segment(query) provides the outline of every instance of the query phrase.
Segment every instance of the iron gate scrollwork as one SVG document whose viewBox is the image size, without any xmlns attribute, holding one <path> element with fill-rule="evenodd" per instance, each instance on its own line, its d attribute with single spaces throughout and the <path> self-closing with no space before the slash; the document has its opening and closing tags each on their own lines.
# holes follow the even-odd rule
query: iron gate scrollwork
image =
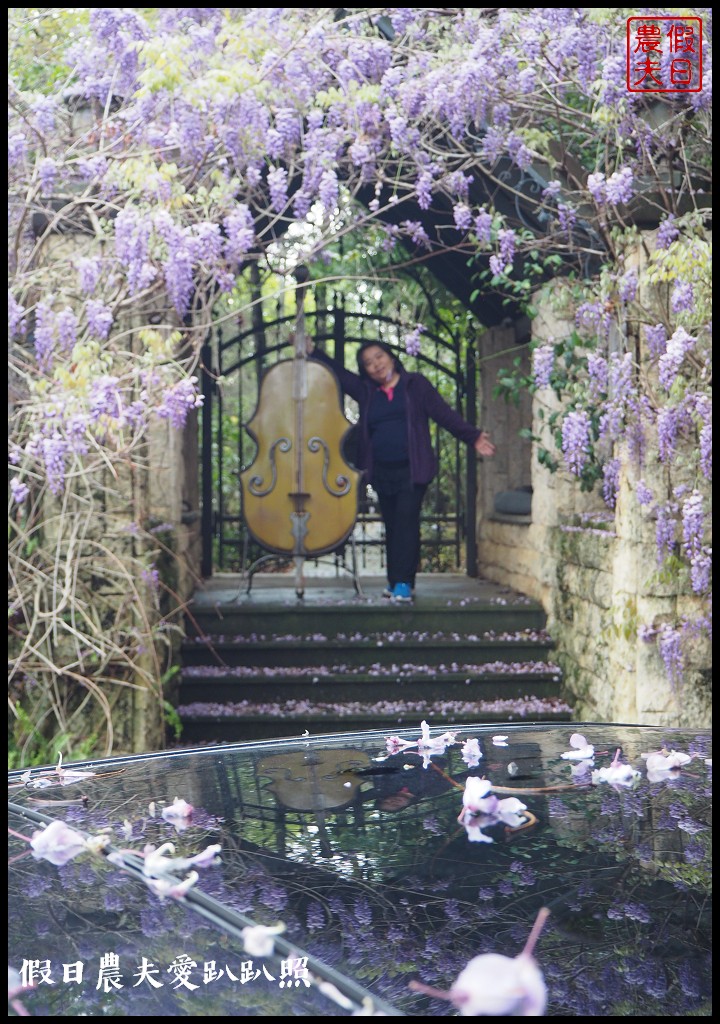
<svg viewBox="0 0 720 1024">
<path fill-rule="evenodd" d="M 214 572 L 241 572 L 264 552 L 248 538 L 244 527 L 240 473 L 252 464 L 257 447 L 243 425 L 254 415 L 263 374 L 273 363 L 292 357 L 293 315 L 281 315 L 261 326 L 239 324 L 239 330 L 217 329 L 212 343 L 203 349 L 202 389 L 205 399 L 202 414 L 202 574 L 207 577 Z M 471 423 L 476 423 L 476 367 L 472 345 L 463 353 L 460 335 L 424 330 L 422 353 L 411 357 L 404 350 L 401 339 L 408 329 L 383 313 L 350 313 L 337 299 L 333 307 L 306 312 L 307 326 L 316 343 L 350 368 L 355 369 L 355 351 L 360 344 L 378 338 L 396 348 L 405 368 L 423 372 L 441 392 L 444 398 Z M 440 471 L 426 494 L 421 521 L 421 571 L 476 571 L 475 522 L 476 487 L 474 459 L 468 456 L 466 446 L 432 423 L 431 426 Z M 373 503 L 373 492 L 364 485 L 353 537 L 360 572 L 381 573 L 385 570 L 381 518 Z M 345 458 L 353 465 L 353 429 L 346 437 Z M 346 400 L 346 413 L 351 422 L 357 418 L 353 401 Z"/>
</svg>

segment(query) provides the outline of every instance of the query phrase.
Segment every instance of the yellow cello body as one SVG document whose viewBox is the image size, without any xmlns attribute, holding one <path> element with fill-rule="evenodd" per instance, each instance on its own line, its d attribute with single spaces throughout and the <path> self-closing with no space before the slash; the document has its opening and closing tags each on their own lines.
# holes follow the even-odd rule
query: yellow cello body
<svg viewBox="0 0 720 1024">
<path fill-rule="evenodd" d="M 349 537 L 357 516 L 361 474 L 346 462 L 342 453 L 342 442 L 351 425 L 344 415 L 340 388 L 334 373 L 326 365 L 305 358 L 304 353 L 291 360 L 281 361 L 267 371 L 262 382 L 258 405 L 246 428 L 259 447 L 252 465 L 241 474 L 244 519 L 251 536 L 268 551 L 290 557 L 314 557 L 333 551 Z"/>
</svg>

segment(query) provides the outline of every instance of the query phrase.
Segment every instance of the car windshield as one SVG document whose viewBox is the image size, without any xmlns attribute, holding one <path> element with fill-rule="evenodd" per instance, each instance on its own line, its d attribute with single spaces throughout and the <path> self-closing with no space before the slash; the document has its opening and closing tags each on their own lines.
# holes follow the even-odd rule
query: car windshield
<svg viewBox="0 0 720 1024">
<path fill-rule="evenodd" d="M 10 773 L 9 912 L 10 1013 L 49 1016 L 391 1015 L 436 1016 L 475 1013 L 533 1015 L 533 998 L 547 1016 L 709 1015 L 711 927 L 710 865 L 711 733 L 638 726 L 480 725 L 456 731 L 424 725 L 398 734 L 356 733 L 221 746 Z M 504 973 L 530 963 L 536 980 L 509 997 Z M 522 954 L 534 923 L 549 912 L 532 951 Z M 477 975 L 460 973 L 476 958 Z"/>
</svg>

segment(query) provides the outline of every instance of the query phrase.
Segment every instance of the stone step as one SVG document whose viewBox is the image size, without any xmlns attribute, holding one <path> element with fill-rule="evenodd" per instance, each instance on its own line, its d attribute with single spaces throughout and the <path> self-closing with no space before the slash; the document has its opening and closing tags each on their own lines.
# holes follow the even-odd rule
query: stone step
<svg viewBox="0 0 720 1024">
<path fill-rule="evenodd" d="M 318 648 L 322 648 L 326 660 L 355 667 L 371 662 L 385 665 L 421 661 L 427 665 L 438 666 L 452 662 L 483 663 L 501 660 L 514 661 L 518 660 L 533 661 L 546 660 L 553 646 L 550 638 L 543 630 L 527 629 L 506 633 L 486 632 L 482 634 L 433 631 L 403 631 L 339 634 L 331 637 L 320 631 L 309 635 L 275 634 L 246 634 L 235 636 L 223 633 L 189 638 L 181 647 L 182 664 L 186 667 L 204 665 L 267 667 L 272 666 L 307 666 L 317 662 Z"/>
<path fill-rule="evenodd" d="M 265 669 L 240 666 L 231 669 L 205 666 L 186 667 L 181 674 L 178 696 L 178 705 L 201 701 L 224 702 L 243 699 L 264 701 L 296 699 L 318 701 L 376 701 L 415 693 L 421 699 L 448 700 L 488 699 L 498 696 L 521 697 L 530 690 L 533 695 L 558 696 L 561 689 L 561 671 L 553 662 L 529 662 L 454 663 L 438 666 L 408 663 L 395 665 L 363 665 L 350 672 L 345 665 L 279 666 Z"/>
<path fill-rule="evenodd" d="M 422 722 L 539 721 L 569 720 L 573 711 L 563 702 L 561 671 L 550 659 L 553 644 L 545 630 L 545 612 L 537 602 L 491 583 L 459 577 L 430 576 L 418 581 L 418 597 L 412 605 L 397 605 L 381 598 L 382 579 L 373 580 L 373 598 L 348 593 L 342 584 L 324 581 L 301 600 L 289 590 L 286 581 L 266 580 L 258 593 L 240 593 L 236 580 L 214 580 L 191 604 L 174 701 L 183 727 L 182 744 L 247 740 L 364 729 L 392 730 Z"/>
<path fill-rule="evenodd" d="M 316 606 L 300 606 L 296 603 L 259 605 L 236 607 L 190 607 L 186 626 L 187 636 L 222 634 L 226 636 L 254 634 L 307 634 L 316 630 L 327 636 L 360 631 L 366 633 L 392 631 L 454 631 L 479 634 L 489 631 L 508 632 L 525 629 L 543 629 L 546 619 L 542 606 L 534 604 L 499 606 L 485 604 L 432 603 L 409 605 L 395 605 L 389 602 L 366 604 Z"/>
<path fill-rule="evenodd" d="M 397 702 L 388 702 L 389 708 L 348 704 L 343 707 L 315 705 L 315 713 L 306 712 L 302 703 L 290 702 L 260 707 L 249 702 L 226 706 L 220 709 L 209 704 L 197 706 L 193 713 L 183 715 L 182 745 L 218 742 L 245 742 L 286 737 L 380 730 L 391 736 L 397 729 L 417 726 L 424 720 L 434 727 L 460 728 L 464 725 L 495 722 L 502 723 L 523 721 L 528 724 L 546 722 L 571 721 L 572 711 L 560 698 L 526 698 L 520 701 L 500 699 L 453 706 L 450 702 L 414 707 Z"/>
</svg>

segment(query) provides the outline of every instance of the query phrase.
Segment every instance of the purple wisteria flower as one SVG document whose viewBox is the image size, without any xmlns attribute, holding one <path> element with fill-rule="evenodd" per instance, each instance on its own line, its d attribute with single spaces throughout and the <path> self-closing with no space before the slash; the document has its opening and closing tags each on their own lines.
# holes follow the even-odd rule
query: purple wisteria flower
<svg viewBox="0 0 720 1024">
<path fill-rule="evenodd" d="M 321 930 L 326 927 L 327 923 L 325 911 L 321 903 L 313 900 L 308 906 L 306 923 L 308 930 L 312 932 Z"/>
<path fill-rule="evenodd" d="M 559 225 L 561 229 L 566 232 L 571 232 L 575 226 L 577 221 L 577 210 L 571 205 L 564 203 L 559 203 L 557 208 Z"/>
<path fill-rule="evenodd" d="M 702 494 L 695 489 L 683 502 L 682 510 L 683 549 L 689 560 L 702 551 L 705 528 L 704 501 Z"/>
<path fill-rule="evenodd" d="M 56 315 L 56 328 L 58 344 L 61 352 L 66 353 L 70 352 L 76 343 L 77 339 L 78 322 L 77 315 L 68 307 L 66 307 Z"/>
<path fill-rule="evenodd" d="M 143 851 L 143 873 L 146 877 L 155 878 L 160 878 L 168 874 L 182 873 L 191 867 L 198 867 L 202 868 L 214 865 L 219 861 L 218 855 L 221 849 L 219 844 L 210 845 L 201 853 L 188 857 L 174 857 L 175 845 L 168 842 L 157 848 L 147 843 Z"/>
<path fill-rule="evenodd" d="M 415 184 L 418 206 L 423 210 L 429 209 L 432 201 L 432 196 L 433 178 L 429 171 L 424 171 L 419 174 Z"/>
<path fill-rule="evenodd" d="M 476 738 L 470 738 L 465 741 L 461 750 L 461 755 L 464 762 L 470 767 L 476 767 L 483 756 L 479 746 L 479 740 Z"/>
<path fill-rule="evenodd" d="M 166 806 L 161 812 L 161 817 L 166 821 L 172 824 L 178 833 L 185 831 L 190 825 L 194 810 L 193 806 L 183 799 L 176 797 L 171 805 Z"/>
<path fill-rule="evenodd" d="M 636 298 L 638 286 L 638 280 L 637 271 L 631 270 L 625 273 L 620 279 L 618 283 L 618 292 L 620 299 L 623 303 L 627 303 L 632 302 Z"/>
<path fill-rule="evenodd" d="M 318 197 L 322 205 L 327 212 L 332 212 L 336 209 L 338 202 L 338 191 L 339 189 L 337 175 L 332 169 L 326 169 L 321 176 L 318 188 Z"/>
<path fill-rule="evenodd" d="M 551 378 L 554 367 L 555 356 L 553 344 L 544 344 L 533 350 L 533 371 L 535 386 L 539 389 L 545 388 L 551 386 Z"/>
<path fill-rule="evenodd" d="M 27 151 L 27 138 L 23 132 L 15 132 L 8 136 L 8 163 L 11 170 L 24 161 Z"/>
<path fill-rule="evenodd" d="M 692 761 L 692 756 L 683 752 L 662 750 L 663 751 L 642 755 L 646 762 L 647 780 L 652 783 L 669 781 L 677 778 L 681 769 Z"/>
<path fill-rule="evenodd" d="M 583 410 L 577 410 L 569 413 L 562 424 L 562 448 L 568 469 L 571 473 L 580 476 L 589 458 L 591 447 L 591 426 L 589 414 Z"/>
<path fill-rule="evenodd" d="M 412 356 L 416 356 L 420 354 L 421 350 L 420 334 L 426 330 L 422 324 L 418 324 L 410 333 L 405 336 L 404 341 L 405 348 L 408 354 Z"/>
<path fill-rule="evenodd" d="M 511 270 L 515 254 L 516 238 L 516 232 L 512 229 L 500 229 L 498 232 L 499 254 L 500 263 L 504 266 L 506 273 Z"/>
<path fill-rule="evenodd" d="M 67 466 L 67 460 L 70 450 L 67 440 L 58 431 L 54 431 L 50 436 L 41 438 L 35 437 L 28 444 L 27 448 L 28 454 L 34 454 L 38 447 L 42 459 L 45 465 L 48 486 L 52 494 L 59 495 L 64 489 Z"/>
<path fill-rule="evenodd" d="M 617 457 L 609 460 L 603 467 L 603 474 L 602 493 L 604 501 L 609 508 L 614 509 L 616 506 L 620 483 L 621 462 Z"/>
<path fill-rule="evenodd" d="M 594 746 L 588 743 L 586 739 L 582 734 L 575 733 L 570 736 L 569 743 L 571 750 L 560 755 L 563 759 L 574 760 L 590 760 L 594 758 L 595 753 Z"/>
<path fill-rule="evenodd" d="M 673 554 L 675 549 L 676 531 L 677 524 L 676 519 L 677 507 L 672 503 L 657 504 L 655 508 L 656 522 L 656 541 L 657 561 L 660 566 L 667 556 Z"/>
<path fill-rule="evenodd" d="M 527 169 L 532 164 L 532 152 L 521 137 L 514 133 L 510 133 L 507 142 L 507 147 L 508 153 L 512 160 L 522 169 Z"/>
<path fill-rule="evenodd" d="M 712 422 L 707 422 L 703 426 L 700 432 L 699 442 L 700 452 L 700 467 L 704 475 L 708 480 L 712 480 Z"/>
<path fill-rule="evenodd" d="M 615 205 L 629 202 L 633 195 L 633 185 L 634 177 L 632 169 L 625 167 L 614 173 L 608 178 L 601 172 L 590 174 L 587 181 L 587 187 L 596 203 L 601 206 L 607 203 Z"/>
<path fill-rule="evenodd" d="M 636 392 L 633 377 L 633 360 L 631 352 L 611 354 L 609 362 L 609 379 L 608 386 L 613 402 L 618 405 L 626 405 L 628 401 Z"/>
<path fill-rule="evenodd" d="M 657 416 L 658 449 L 661 462 L 667 463 L 671 461 L 675 454 L 677 445 L 679 430 L 679 411 L 677 407 L 671 406 L 666 406 L 659 409 Z"/>
<path fill-rule="evenodd" d="M 449 191 L 456 195 L 467 204 L 469 192 L 469 187 L 473 182 L 475 178 L 471 175 L 467 175 L 459 170 L 446 175 L 445 183 Z"/>
<path fill-rule="evenodd" d="M 473 217 L 470 209 L 465 203 L 457 203 L 453 208 L 453 217 L 456 228 L 460 231 L 464 233 L 468 232 L 473 226 Z"/>
<path fill-rule="evenodd" d="M 172 426 L 180 430 L 185 424 L 190 409 L 202 407 L 204 399 L 196 390 L 197 378 L 193 376 L 182 380 L 168 388 L 163 394 L 161 403 L 157 410 L 158 417 L 169 420 Z"/>
<path fill-rule="evenodd" d="M 645 337 L 647 341 L 647 349 L 651 356 L 664 355 L 668 340 L 668 335 L 664 324 L 655 324 L 653 328 L 646 324 L 645 327 Z"/>
<path fill-rule="evenodd" d="M 673 385 L 686 354 L 695 346 L 697 339 L 689 334 L 683 327 L 678 327 L 667 342 L 666 351 L 660 356 L 659 365 L 659 379 L 662 386 L 669 391 Z"/>
<path fill-rule="evenodd" d="M 472 959 L 461 972 L 447 993 L 416 981 L 410 981 L 410 988 L 415 991 L 450 1002 L 463 1016 L 543 1016 L 547 1000 L 547 988 L 543 975 L 532 955 L 539 935 L 550 913 L 547 908 L 542 908 L 539 912 L 525 946 L 519 956 L 512 958 L 493 953 L 482 954 Z"/>
<path fill-rule="evenodd" d="M 155 593 L 158 591 L 160 583 L 159 571 L 152 565 L 148 568 L 141 569 L 140 577 L 150 590 Z"/>
<path fill-rule="evenodd" d="M 676 685 L 681 682 L 684 674 L 685 661 L 682 649 L 682 631 L 668 623 L 663 623 L 658 632 L 657 643 L 670 683 Z"/>
<path fill-rule="evenodd" d="M 616 789 L 633 787 L 641 777 L 641 773 L 630 766 L 620 761 L 620 750 L 618 749 L 612 762 L 609 766 L 593 770 L 590 776 L 594 785 L 605 781 Z"/>
<path fill-rule="evenodd" d="M 489 125 L 482 140 L 481 147 L 482 156 L 491 165 L 495 163 L 502 153 L 505 147 L 505 134 L 499 126 L 501 112 L 498 106 L 494 112 L 496 123 L 493 125 Z"/>
<path fill-rule="evenodd" d="M 658 229 L 656 240 L 656 245 L 658 249 L 667 249 L 673 241 L 679 237 L 679 230 L 676 224 L 676 219 L 673 214 L 669 214 L 661 223 Z"/>
<path fill-rule="evenodd" d="M 684 502 L 682 508 L 683 550 L 690 563 L 690 571 L 691 585 L 694 592 L 699 594 L 709 591 L 712 561 L 710 549 L 704 545 L 705 525 L 704 498 L 696 489 Z"/>
<path fill-rule="evenodd" d="M 606 196 L 609 203 L 616 205 L 629 203 L 634 193 L 634 175 L 632 169 L 624 166 L 621 170 L 614 173 L 607 179 L 606 186 Z"/>
<path fill-rule="evenodd" d="M 57 179 L 58 169 L 57 165 L 54 159 L 50 157 L 44 157 L 37 163 L 37 168 L 41 191 L 44 196 L 50 195 L 53 191 Z"/>
<path fill-rule="evenodd" d="M 30 843 L 33 857 L 38 860 L 44 859 L 57 866 L 63 866 L 80 854 L 88 851 L 88 845 L 86 839 L 74 829 L 59 820 L 54 820 L 42 830 L 34 832 Z"/>
<path fill-rule="evenodd" d="M 235 261 L 240 261 L 252 248 L 255 243 L 255 229 L 253 217 L 247 205 L 243 204 L 238 204 L 237 208 L 230 212 L 224 219 L 223 223 L 227 237 L 226 242 L 226 251 L 229 258 Z"/>
<path fill-rule="evenodd" d="M 694 312 L 695 306 L 695 300 L 694 289 L 692 283 L 684 281 L 678 281 L 674 287 L 671 296 L 671 308 L 674 313 L 688 312 L 690 313 Z"/>
<path fill-rule="evenodd" d="M 274 940 L 277 935 L 282 934 L 285 930 L 285 924 L 281 922 L 274 926 L 256 925 L 244 927 L 241 932 L 244 950 L 249 956 L 261 958 L 271 956 L 274 951 L 275 944 Z M 308 980 L 305 985 L 310 985 Z"/>
<path fill-rule="evenodd" d="M 109 307 L 100 301 L 93 299 L 89 299 L 86 304 L 85 310 L 88 327 L 91 335 L 101 340 L 107 340 L 113 323 L 113 315 Z"/>
<path fill-rule="evenodd" d="M 643 479 L 638 481 L 636 488 L 636 496 L 638 501 L 641 506 L 646 506 L 652 503 L 654 499 L 654 495 Z"/>
<path fill-rule="evenodd" d="M 193 266 L 194 262 L 193 254 L 194 248 L 193 240 L 189 232 L 179 231 L 174 231 L 167 237 L 168 247 L 167 257 L 163 262 L 164 279 L 168 295 L 179 315 L 184 316 L 189 307 L 194 288 Z"/>
<path fill-rule="evenodd" d="M 466 781 L 463 796 L 463 806 L 457 820 L 465 827 L 470 842 L 493 843 L 493 839 L 485 834 L 483 830 L 501 822 L 512 828 L 517 828 L 527 820 L 520 812 L 526 810 L 526 806 L 516 796 L 499 800 L 492 792 L 492 786 L 489 780 L 470 776 Z"/>
<path fill-rule="evenodd" d="M 194 261 L 202 262 L 207 266 L 214 268 L 221 258 L 223 245 L 220 226 L 214 222 L 203 221 L 193 226 L 193 233 L 192 246 Z"/>
<path fill-rule="evenodd" d="M 474 229 L 479 245 L 489 245 L 492 240 L 492 216 L 485 209 L 481 209 L 475 218 L 474 225 Z"/>
<path fill-rule="evenodd" d="M 431 247 L 431 243 L 426 231 L 421 222 L 406 220 L 401 225 L 403 229 L 409 236 L 415 246 L 429 250 Z"/>
<path fill-rule="evenodd" d="M 28 496 L 30 492 L 26 484 L 22 482 L 16 477 L 12 477 L 10 481 L 10 486 L 13 499 L 16 504 L 22 504 Z"/>
<path fill-rule="evenodd" d="M 576 310 L 575 321 L 579 330 L 587 331 L 600 337 L 607 337 L 611 323 L 611 316 L 604 304 L 598 301 L 589 301 L 580 304 Z"/>
<path fill-rule="evenodd" d="M 115 420 L 121 425 L 124 421 L 123 404 L 122 397 L 118 388 L 119 382 L 117 377 L 107 375 L 98 377 L 91 383 L 88 396 L 89 408 L 89 417 L 92 422 L 108 419 Z"/>
<path fill-rule="evenodd" d="M 32 108 L 35 124 L 40 132 L 44 134 L 50 133 L 54 129 L 56 121 L 56 116 L 58 112 L 57 101 L 52 97 L 41 97 L 33 102 Z"/>
<path fill-rule="evenodd" d="M 75 265 L 78 273 L 78 282 L 81 293 L 91 295 L 95 290 L 100 280 L 103 269 L 102 261 L 97 257 L 79 257 L 76 261 Z"/>
<path fill-rule="evenodd" d="M 587 181 L 587 187 L 596 203 L 601 204 L 605 204 L 607 196 L 605 175 L 601 172 L 596 172 L 589 175 Z"/>
<path fill-rule="evenodd" d="M 35 309 L 34 345 L 38 364 L 41 370 L 47 371 L 52 369 L 53 355 L 56 342 L 55 323 L 55 315 L 52 309 L 52 297 L 48 296 L 45 300 L 40 301 Z"/>
<path fill-rule="evenodd" d="M 549 182 L 542 192 L 542 197 L 545 201 L 559 198 L 562 190 L 562 183 L 558 180 L 554 180 Z"/>
<path fill-rule="evenodd" d="M 25 310 L 16 300 L 10 291 L 8 291 L 8 325 L 9 337 L 14 337 L 18 331 L 18 327 L 25 314 Z"/>
<path fill-rule="evenodd" d="M 603 395 L 607 393 L 609 382 L 609 369 L 607 359 L 602 355 L 592 351 L 588 356 L 588 369 L 590 393 L 593 399 L 597 400 Z"/>
<path fill-rule="evenodd" d="M 652 919 L 647 907 L 636 903 L 625 903 L 620 906 L 608 908 L 607 915 L 609 919 L 618 920 L 628 919 L 637 921 L 643 923 L 649 923 Z"/>
<path fill-rule="evenodd" d="M 149 285 L 156 275 L 156 269 L 149 261 L 150 241 L 153 229 L 152 218 L 142 216 L 138 210 L 128 206 L 121 210 L 115 220 L 115 254 L 120 263 L 126 268 L 127 281 L 131 296 Z"/>
</svg>

